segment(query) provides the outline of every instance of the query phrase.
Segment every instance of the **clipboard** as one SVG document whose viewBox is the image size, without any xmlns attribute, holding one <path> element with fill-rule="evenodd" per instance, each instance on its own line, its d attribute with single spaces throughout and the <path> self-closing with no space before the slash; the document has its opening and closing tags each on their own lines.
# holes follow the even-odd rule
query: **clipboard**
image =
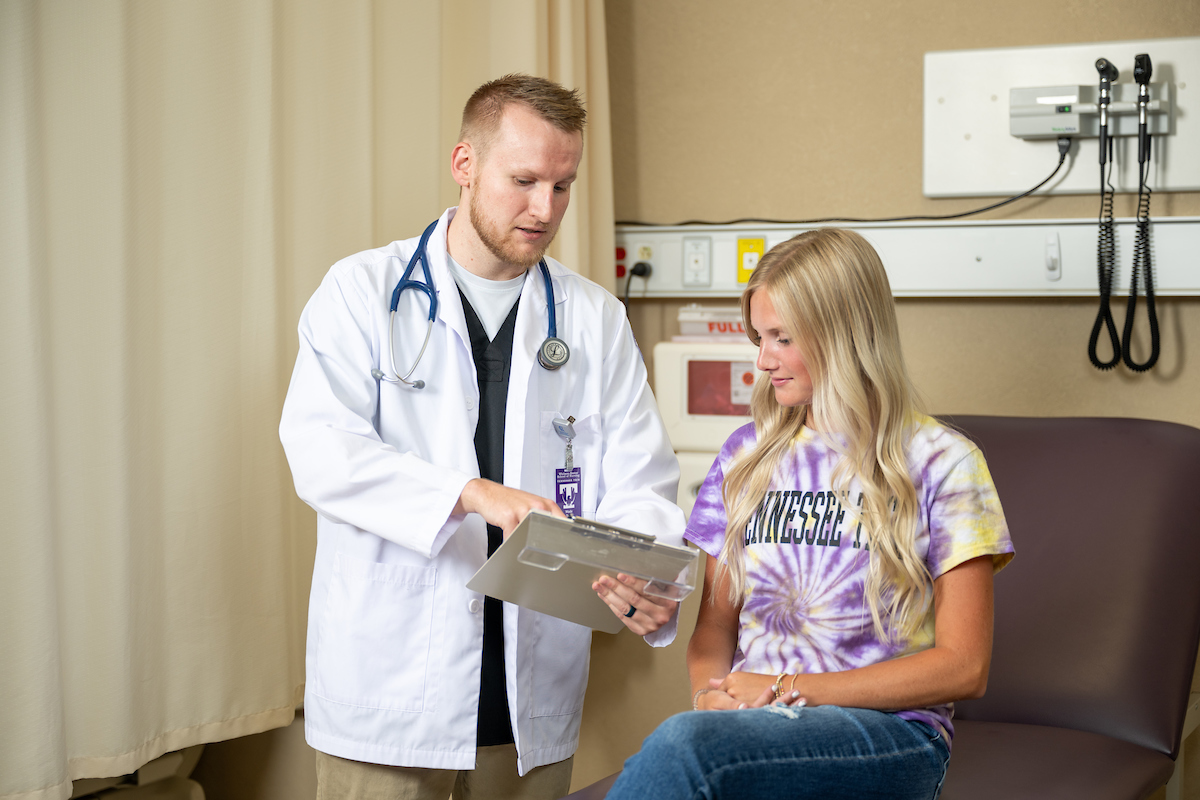
<svg viewBox="0 0 1200 800">
<path fill-rule="evenodd" d="M 649 581 L 642 593 L 681 601 L 695 589 L 699 555 L 696 550 L 655 542 L 655 537 L 581 518 L 567 519 L 532 510 L 467 583 L 467 588 L 495 598 L 608 633 L 617 633 L 625 626 L 590 586 L 600 575 L 623 573 Z"/>
</svg>

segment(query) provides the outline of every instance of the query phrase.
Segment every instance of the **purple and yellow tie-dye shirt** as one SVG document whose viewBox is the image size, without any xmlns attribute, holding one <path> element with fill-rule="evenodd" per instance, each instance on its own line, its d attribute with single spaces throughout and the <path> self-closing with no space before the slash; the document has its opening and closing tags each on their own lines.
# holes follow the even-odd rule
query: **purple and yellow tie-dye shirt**
<svg viewBox="0 0 1200 800">
<path fill-rule="evenodd" d="M 884 642 L 876 636 L 864 595 L 868 561 L 865 538 L 855 517 L 859 495 L 856 482 L 849 486 L 850 508 L 841 505 L 830 481 L 838 456 L 813 430 L 804 427 L 791 456 L 778 468 L 758 513 L 746 530 L 747 593 L 741 610 L 738 643 L 732 670 L 765 674 L 834 672 L 857 668 L 924 650 L 934 645 L 933 603 L 927 605 L 923 624 L 913 637 Z M 962 435 L 922 416 L 907 449 L 908 463 L 920 506 L 920 530 L 916 546 L 934 579 L 954 567 L 978 556 L 991 555 L 997 572 L 1013 558 L 1013 546 L 990 473 L 979 449 Z M 754 425 L 740 427 L 726 442 L 700 490 L 684 537 L 715 557 L 724 541 L 727 520 L 721 492 L 726 469 L 743 450 L 757 443 Z M 930 708 L 899 710 L 899 716 L 935 725 L 952 738 L 952 704 Z"/>
</svg>

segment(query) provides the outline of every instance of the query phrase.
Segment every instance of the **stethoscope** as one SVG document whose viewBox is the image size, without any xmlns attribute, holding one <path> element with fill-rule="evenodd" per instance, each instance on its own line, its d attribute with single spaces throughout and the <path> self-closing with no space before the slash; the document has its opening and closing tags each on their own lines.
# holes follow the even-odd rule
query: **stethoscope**
<svg viewBox="0 0 1200 800">
<path fill-rule="evenodd" d="M 439 221 L 435 220 L 424 231 L 417 246 L 391 296 L 389 320 L 389 355 L 394 377 L 389 377 L 379 368 L 372 369 L 371 374 L 377 380 L 403 384 L 416 389 L 423 389 L 426 383 L 421 380 L 409 381 L 426 350 L 437 314 L 438 300 L 428 262 L 426 249 L 428 241 Z M 395 363 L 394 340 L 395 327 L 394 322 L 401 293 L 410 288 L 424 293 L 429 299 L 428 322 L 424 342 L 411 368 L 402 377 Z M 544 281 L 548 304 L 548 333 L 537 354 L 537 360 L 546 370 L 557 370 L 569 360 L 569 349 L 566 343 L 557 337 L 555 299 L 549 270 L 543 258 L 538 265 Z M 411 278 L 414 268 L 420 262 L 425 282 Z"/>
</svg>

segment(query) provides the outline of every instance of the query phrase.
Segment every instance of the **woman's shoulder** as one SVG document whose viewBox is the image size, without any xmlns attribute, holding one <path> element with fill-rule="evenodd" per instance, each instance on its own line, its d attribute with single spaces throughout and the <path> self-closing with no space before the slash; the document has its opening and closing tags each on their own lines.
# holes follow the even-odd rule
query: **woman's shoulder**
<svg viewBox="0 0 1200 800">
<path fill-rule="evenodd" d="M 917 414 L 908 446 L 909 460 L 913 468 L 925 474 L 932 466 L 939 465 L 949 469 L 966 457 L 979 452 L 978 446 L 963 433 L 935 418 L 922 414 Z"/>
<path fill-rule="evenodd" d="M 753 446 L 757 441 L 757 430 L 754 422 L 749 422 L 734 430 L 726 440 L 722 448 L 722 454 L 735 455 L 748 446 Z"/>
</svg>

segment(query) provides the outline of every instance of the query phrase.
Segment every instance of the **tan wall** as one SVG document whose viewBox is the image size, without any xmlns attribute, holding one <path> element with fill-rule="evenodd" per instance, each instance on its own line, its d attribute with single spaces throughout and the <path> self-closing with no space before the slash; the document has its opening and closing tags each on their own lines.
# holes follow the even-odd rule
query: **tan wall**
<svg viewBox="0 0 1200 800">
<path fill-rule="evenodd" d="M 926 51 L 1043 45 L 1200 35 L 1200 2 L 1179 0 L 1126 4 L 1080 0 L 1057 3 L 1023 0 L 992 4 L 944 0 L 815 2 L 698 0 L 607 0 L 616 218 L 666 223 L 695 218 L 721 220 L 755 215 L 776 218 L 957 213 L 987 203 L 974 199 L 930 200 L 921 195 L 923 55 Z M 1139 376 L 1123 368 L 1101 374 L 1088 362 L 1086 347 L 1097 304 L 1085 299 L 901 300 L 899 314 L 909 366 L 933 413 L 1138 416 L 1200 425 L 1200 367 L 1189 365 L 1189 346 L 1200 344 L 1200 298 L 1159 300 L 1163 355 L 1153 372 Z M 689 701 L 683 651 L 696 608 L 686 605 L 678 643 L 653 653 L 632 635 L 597 635 L 575 778 L 577 788 L 614 771 L 666 714 L 687 708 Z M 677 331 L 677 301 L 635 301 L 630 317 L 644 352 Z M 1093 196 L 1067 196 L 1017 204 L 988 218 L 1093 218 L 1098 206 Z M 1200 215 L 1200 193 L 1154 195 L 1152 215 Z M 1126 196 L 1118 197 L 1117 216 L 1132 216 L 1134 204 Z M 1200 770 L 1194 770 L 1186 796 L 1200 797 Z M 1188 750 L 1193 764 L 1200 764 L 1200 737 L 1193 737 Z M 1125 307 L 1118 302 L 1113 312 L 1120 324 Z"/>
</svg>

